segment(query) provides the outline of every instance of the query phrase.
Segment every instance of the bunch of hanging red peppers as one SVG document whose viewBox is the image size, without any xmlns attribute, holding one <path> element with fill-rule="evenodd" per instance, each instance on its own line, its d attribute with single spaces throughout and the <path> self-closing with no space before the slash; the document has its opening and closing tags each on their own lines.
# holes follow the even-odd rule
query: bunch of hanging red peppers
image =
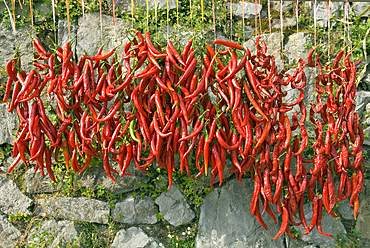
<svg viewBox="0 0 370 248">
<path fill-rule="evenodd" d="M 172 174 L 175 170 L 175 155 L 180 154 L 180 173 L 185 169 L 190 179 L 189 159 L 191 153 L 195 153 L 195 161 L 190 161 L 199 171 L 195 178 L 208 171 L 208 161 L 211 166 L 211 186 L 218 175 L 222 185 L 226 158 L 230 157 L 235 167 L 227 172 L 234 172 L 237 180 L 242 183 L 242 177 L 248 170 L 255 181 L 251 205 L 251 212 L 263 227 L 267 229 L 260 215 L 266 211 L 276 223 L 275 214 L 282 213 L 282 225 L 274 240 L 286 232 L 291 237 L 289 225 L 303 225 L 307 235 L 315 226 L 322 235 L 332 236 L 321 231 L 321 220 L 324 206 L 329 214 L 336 217 L 332 210 L 337 201 L 342 201 L 349 197 L 356 218 L 359 205 L 358 194 L 362 189 L 364 173 L 362 162 L 363 129 L 359 123 L 359 115 L 355 112 L 356 76 L 355 63 L 350 60 L 351 53 L 344 54 L 343 50 L 337 56 L 333 64 L 328 64 L 323 68 L 318 57 L 313 59 L 314 49 L 309 52 L 308 64 L 319 71 L 315 78 L 316 103 L 311 104 L 309 118 L 313 125 L 317 139 L 312 146 L 314 153 L 312 161 L 303 157 L 303 152 L 309 150 L 304 87 L 307 80 L 304 70 L 306 63 L 300 58 L 293 75 L 277 70 L 274 57 L 266 54 L 268 46 L 257 37 L 256 42 L 256 54 L 252 55 L 249 49 L 233 42 L 218 40 L 213 43 L 224 49 L 216 52 L 208 44 L 200 65 L 189 39 L 180 54 L 169 40 L 165 49 L 153 45 L 148 32 L 144 36 L 135 29 L 132 39 L 124 47 L 123 60 L 119 60 L 114 49 L 103 55 L 101 47 L 95 56 L 82 56 L 79 61 L 75 61 L 68 42 L 64 48 L 59 47 L 54 53 L 46 52 L 36 37 L 33 41 L 36 51 L 34 69 L 27 73 L 21 69 L 21 61 L 18 55 L 8 62 L 6 68 L 9 77 L 3 103 L 11 96 L 7 109 L 11 112 L 16 110 L 20 121 L 13 152 L 14 161 L 9 169 L 9 173 L 21 159 L 25 165 L 36 161 L 36 169 L 44 176 L 44 165 L 53 181 L 52 155 L 57 163 L 62 152 L 67 166 L 80 174 L 90 165 L 92 157 L 102 159 L 105 171 L 114 182 L 111 172 L 124 176 L 132 160 L 140 171 L 147 172 L 146 167 L 156 161 L 160 168 L 167 170 L 170 189 L 172 182 Z M 58 118 L 56 122 L 51 121 L 46 114 L 41 95 L 45 88 L 48 98 L 56 103 L 55 112 Z M 310 225 L 306 223 L 303 207 L 305 192 L 312 203 L 313 215 Z M 299 91 L 299 97 L 291 103 L 284 102 L 287 86 Z M 109 157 L 118 162 L 120 173 L 111 167 Z M 297 159 L 296 168 L 291 168 L 292 155 Z M 334 175 L 340 178 L 339 187 L 335 188 Z M 277 213 L 272 212 L 270 204 L 277 205 Z M 308 171 L 303 163 L 314 165 Z M 291 132 L 298 128 L 300 132 L 293 136 Z M 294 222 L 298 210 L 299 222 Z M 81 166 L 77 161 L 87 161 Z M 344 64 L 339 63 L 344 55 Z M 216 100 L 211 101 L 211 94 Z"/>
</svg>

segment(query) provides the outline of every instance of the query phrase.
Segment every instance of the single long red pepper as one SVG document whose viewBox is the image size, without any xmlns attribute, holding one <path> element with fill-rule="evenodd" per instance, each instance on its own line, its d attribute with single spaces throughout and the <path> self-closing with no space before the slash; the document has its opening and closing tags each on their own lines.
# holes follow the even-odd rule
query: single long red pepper
<svg viewBox="0 0 370 248">
<path fill-rule="evenodd" d="M 278 232 L 272 239 L 272 241 L 277 239 L 278 238 L 282 235 L 283 235 L 287 228 L 289 228 L 289 222 L 288 211 L 286 207 L 284 205 L 283 207 L 282 222 L 281 226 Z"/>
<path fill-rule="evenodd" d="M 216 40 L 212 43 L 215 44 L 219 44 L 227 47 L 234 48 L 240 50 L 243 48 L 241 45 L 230 41 L 222 40 Z"/>
</svg>

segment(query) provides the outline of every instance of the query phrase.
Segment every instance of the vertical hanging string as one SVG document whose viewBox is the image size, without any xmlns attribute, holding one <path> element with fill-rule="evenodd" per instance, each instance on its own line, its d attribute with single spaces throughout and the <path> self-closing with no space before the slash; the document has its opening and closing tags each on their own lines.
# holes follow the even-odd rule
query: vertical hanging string
<svg viewBox="0 0 370 248">
<path fill-rule="evenodd" d="M 232 20 L 233 22 L 232 17 L 232 0 L 230 0 L 230 40 L 232 40 L 233 33 L 232 26 Z"/>
<path fill-rule="evenodd" d="M 114 0 L 112 0 L 112 7 L 113 11 L 112 9 L 113 13 L 113 25 L 115 25 L 115 5 Z"/>
<path fill-rule="evenodd" d="M 346 18 L 347 27 L 347 31 L 348 43 L 350 45 L 349 48 L 351 52 L 352 48 L 352 45 L 350 37 L 350 30 L 349 15 L 349 2 L 350 1 L 346 0 L 346 4 L 345 8 L 347 20 Z"/>
<path fill-rule="evenodd" d="M 18 0 L 19 4 L 21 9 L 23 10 L 23 8 L 20 0 Z"/>
<path fill-rule="evenodd" d="M 190 8 L 189 6 L 190 10 L 190 14 L 191 28 L 192 26 L 192 0 L 189 0 L 189 4 Z"/>
<path fill-rule="evenodd" d="M 57 42 L 56 35 L 56 25 L 55 10 L 55 4 L 54 0 L 51 0 L 52 4 L 53 18 L 53 28 L 54 36 L 54 40 L 55 44 Z M 84 10 L 83 6 L 82 9 L 83 10 Z M 83 1 L 82 2 L 83 4 Z"/>
<path fill-rule="evenodd" d="M 9 9 L 7 4 L 6 4 L 5 0 L 3 0 L 4 3 L 6 8 L 9 15 L 10 20 L 12 28 L 14 33 L 16 32 L 15 28 L 15 24 L 12 18 L 12 15 L 10 9 Z"/>
<path fill-rule="evenodd" d="M 83 25 L 85 25 L 84 10 L 84 0 L 82 0 L 81 4 L 82 6 L 82 11 L 83 21 Z M 53 12 L 54 24 L 55 22 L 55 15 L 54 10 L 55 12 L 54 7 L 54 2 L 53 4 Z M 53 0 L 51 1 L 53 2 L 55 1 Z"/>
<path fill-rule="evenodd" d="M 257 16 L 257 0 L 255 0 L 255 26 L 256 34 L 260 33 L 258 31 Z"/>
<path fill-rule="evenodd" d="M 330 43 L 331 45 L 330 40 L 330 18 L 331 14 L 330 11 L 330 7 L 331 3 L 330 0 L 328 0 L 327 3 L 327 11 L 328 25 L 327 23 L 328 27 L 328 57 L 330 60 Z"/>
<path fill-rule="evenodd" d="M 317 18 L 316 14 L 317 8 L 316 10 L 317 6 L 317 0 L 315 0 L 314 3 L 314 45 L 316 48 L 317 36 L 317 32 L 316 34 L 317 30 L 316 31 Z"/>
<path fill-rule="evenodd" d="M 69 0 L 66 0 L 67 15 L 68 30 L 68 36 L 70 37 L 71 36 L 70 31 L 70 23 L 69 8 Z"/>
<path fill-rule="evenodd" d="M 132 26 L 133 28 L 134 18 L 134 0 L 131 0 L 131 10 L 132 22 Z"/>
<path fill-rule="evenodd" d="M 179 10 L 178 5 L 179 7 L 178 2 L 178 0 L 176 0 L 176 6 L 177 14 L 176 12 L 177 16 L 177 27 L 179 24 Z"/>
<path fill-rule="evenodd" d="M 216 19 L 215 6 L 214 0 L 212 0 L 212 5 L 213 15 L 213 19 L 214 33 L 214 40 L 216 40 L 216 26 L 215 21 Z"/>
<path fill-rule="evenodd" d="M 280 21 L 281 37 L 281 54 L 283 51 L 283 13 L 282 4 L 282 0 L 280 0 Z"/>
<path fill-rule="evenodd" d="M 245 34 L 244 29 L 245 25 L 244 14 L 244 0 L 242 0 L 242 21 L 243 35 L 243 41 L 245 41 Z"/>
<path fill-rule="evenodd" d="M 317 55 L 316 47 L 317 43 L 317 35 L 316 31 L 318 30 L 316 30 L 317 18 L 316 14 L 317 8 L 317 0 L 314 0 L 314 43 L 315 51 L 314 53 L 316 57 Z M 316 62 L 313 63 L 315 63 L 315 79 L 317 75 L 316 65 Z M 314 60 L 316 61 L 316 59 Z"/>
<path fill-rule="evenodd" d="M 103 40 L 103 35 L 102 24 L 103 26 L 102 21 L 102 0 L 99 0 L 100 12 L 100 21 L 101 35 L 101 40 Z"/>
<path fill-rule="evenodd" d="M 13 20 L 15 25 L 16 22 L 15 19 L 15 5 L 14 0 L 11 0 L 12 8 L 13 16 Z M 14 25 L 14 27 L 15 31 L 16 30 L 16 26 Z"/>
<path fill-rule="evenodd" d="M 299 20 L 298 5 L 298 0 L 296 0 L 296 4 L 295 8 L 296 6 L 295 11 L 296 9 L 295 13 L 296 11 L 296 15 L 297 29 L 297 34 L 299 30 Z"/>
<path fill-rule="evenodd" d="M 259 2 L 258 3 L 260 7 L 261 5 L 261 9 L 258 11 L 259 19 L 260 34 L 262 34 L 262 24 L 261 15 L 262 7 L 261 2 L 262 1 L 258 0 Z"/>
<path fill-rule="evenodd" d="M 157 0 L 155 0 L 155 7 L 154 5 L 155 9 L 155 28 L 157 39 L 158 39 L 157 24 Z"/>
<path fill-rule="evenodd" d="M 202 20 L 203 25 L 204 23 L 204 11 L 203 0 L 201 0 L 201 6 Z"/>
<path fill-rule="evenodd" d="M 32 4 L 32 0 L 29 0 L 30 8 L 31 21 L 31 25 L 33 29 L 33 13 Z M 14 24 L 14 32 L 15 30 L 15 22 Z"/>
<path fill-rule="evenodd" d="M 168 41 L 169 31 L 169 0 L 167 0 L 167 39 Z"/>
<path fill-rule="evenodd" d="M 147 31 L 149 31 L 149 9 L 148 0 L 146 0 L 146 18 L 147 20 L 146 21 Z"/>
<path fill-rule="evenodd" d="M 270 4 L 270 0 L 268 0 L 268 12 L 269 26 L 269 30 L 271 34 L 271 28 L 272 30 L 271 23 L 271 19 Z"/>
<path fill-rule="evenodd" d="M 346 38 L 347 33 L 345 32 L 347 32 L 347 28 L 348 14 L 348 7 L 347 3 L 348 1 L 345 2 L 344 15 L 344 36 L 345 46 L 347 43 L 347 36 Z"/>
</svg>

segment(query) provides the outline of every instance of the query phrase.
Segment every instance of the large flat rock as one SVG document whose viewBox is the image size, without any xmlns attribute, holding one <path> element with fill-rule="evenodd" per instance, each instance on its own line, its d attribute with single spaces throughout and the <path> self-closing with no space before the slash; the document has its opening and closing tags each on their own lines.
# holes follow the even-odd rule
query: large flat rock
<svg viewBox="0 0 370 248">
<path fill-rule="evenodd" d="M 27 68 L 30 69 L 32 65 L 33 53 L 34 49 L 32 44 L 32 40 L 27 32 L 31 32 L 34 37 L 36 35 L 32 32 L 32 28 L 30 24 L 25 24 L 24 27 L 16 27 L 16 33 L 11 29 L 6 29 L 7 23 L 1 21 L 0 26 L 0 63 L 2 67 L 5 67 L 6 63 L 12 58 L 17 47 L 19 45 L 18 51 L 22 56 L 21 60 L 22 62 L 22 68 L 27 72 Z M 8 77 L 4 77 L 0 80 L 6 82 L 7 78 Z M 8 3 L 9 8 L 11 8 L 10 1 Z"/>
<path fill-rule="evenodd" d="M 159 247 L 158 243 L 152 238 L 147 236 L 147 235 L 141 228 L 137 227 L 132 227 L 126 230 L 121 230 L 117 233 L 111 246 L 111 248 L 154 248 Z"/>
<path fill-rule="evenodd" d="M 53 184 L 51 178 L 50 178 L 48 173 L 45 173 L 45 175 L 43 178 L 40 173 L 36 172 L 35 174 L 35 168 L 29 168 L 25 174 L 24 186 L 25 184 L 26 188 L 26 192 L 31 194 L 38 193 L 50 193 L 58 191 L 64 186 L 61 175 L 55 175 L 54 173 L 56 180 L 57 178 L 57 184 Z"/>
<path fill-rule="evenodd" d="M 46 199 L 40 199 L 36 200 L 36 207 L 35 214 L 54 218 L 59 219 L 66 219 L 80 221 L 92 222 L 106 224 L 108 223 L 108 216 L 110 213 L 110 204 L 105 202 L 85 197 L 74 198 L 70 197 L 53 197 Z"/>
<path fill-rule="evenodd" d="M 123 48 L 128 39 L 129 33 L 128 35 L 127 29 L 131 28 L 131 23 L 126 23 L 123 19 L 119 18 L 115 18 L 115 25 L 113 25 L 113 17 L 105 15 L 102 15 L 102 27 L 100 24 L 100 17 L 99 12 L 95 12 L 91 13 L 85 13 L 85 24 L 83 24 L 83 20 L 82 16 L 79 17 L 78 22 L 77 36 L 76 53 L 79 58 L 81 56 L 85 53 L 90 56 L 95 55 L 100 47 L 106 42 L 102 54 L 103 54 L 122 43 L 120 47 L 117 48 L 117 53 L 118 57 L 121 57 L 123 52 Z"/>
<path fill-rule="evenodd" d="M 330 234 L 334 237 L 329 237 L 319 234 L 316 226 L 309 234 L 301 236 L 302 240 L 310 244 L 316 245 L 321 247 L 326 245 L 330 247 L 335 247 L 335 238 L 336 234 L 342 233 L 346 234 L 346 230 L 340 220 L 327 215 L 323 213 L 322 218 L 322 232 Z M 312 207 L 312 203 L 308 203 L 304 205 L 304 211 L 306 220 L 308 225 L 310 225 L 312 218 L 313 212 Z M 306 232 L 303 226 L 297 226 L 299 227 L 294 227 L 298 232 L 302 234 Z M 298 219 L 295 220 L 298 221 Z"/>
<path fill-rule="evenodd" d="M 297 63 L 297 58 L 301 58 L 305 61 L 307 62 L 307 59 L 308 53 L 310 49 L 305 48 L 305 46 L 308 42 L 313 40 L 311 35 L 305 32 L 300 32 L 293 34 L 288 37 L 288 41 L 285 45 L 284 49 L 289 61 L 289 63 Z"/>
<path fill-rule="evenodd" d="M 8 112 L 7 109 L 7 104 L 0 104 L 0 127 L 1 125 L 0 134 L 0 144 L 5 144 L 3 143 L 9 144 L 13 144 L 15 140 L 15 134 L 17 130 L 18 126 L 18 117 L 15 110 L 13 113 Z"/>
<path fill-rule="evenodd" d="M 172 226 L 177 226 L 189 223 L 193 219 L 195 218 L 195 213 L 191 209 L 189 205 L 185 200 L 185 198 L 176 186 L 177 185 L 172 185 L 169 191 L 164 192 L 157 198 L 155 202 L 159 207 L 159 209 L 165 220 L 169 222 Z"/>
<path fill-rule="evenodd" d="M 23 194 L 22 193 L 17 186 L 12 180 L 3 178 L 4 177 L 0 177 L 0 211 L 6 214 L 11 215 L 9 214 L 21 213 L 31 215 L 29 208 L 33 203 L 33 200 L 29 198 Z"/>
<path fill-rule="evenodd" d="M 113 220 L 123 223 L 132 225 L 141 224 L 154 224 L 158 221 L 156 217 L 156 208 L 153 200 L 148 197 L 143 198 L 145 199 L 133 198 L 131 195 L 122 201 L 115 204 L 115 208 L 111 210 L 112 214 Z"/>
<path fill-rule="evenodd" d="M 46 247 L 68 247 L 67 244 L 71 245 L 71 244 L 75 245 L 79 245 L 78 237 L 79 231 L 76 222 L 67 220 L 63 221 L 50 220 L 48 221 L 44 221 L 39 225 L 32 227 L 27 238 L 27 242 L 30 246 L 32 244 L 38 247 L 42 247 L 42 242 L 46 241 Z"/>
<path fill-rule="evenodd" d="M 281 237 L 271 243 L 271 240 L 279 230 L 280 222 L 276 228 L 272 219 L 266 213 L 262 217 L 268 228 L 267 232 L 263 229 L 255 218 L 250 213 L 250 205 L 254 184 L 252 179 L 246 179 L 244 183 L 239 183 L 234 180 L 229 181 L 219 188 L 215 188 L 213 192 L 206 196 L 201 207 L 201 211 L 199 219 L 198 232 L 196 239 L 196 248 L 225 247 L 231 247 L 235 248 L 240 247 L 285 247 L 283 238 Z"/>
<path fill-rule="evenodd" d="M 265 34 L 261 35 L 260 44 L 263 40 L 266 43 L 267 47 L 267 55 L 271 55 L 275 57 L 275 63 L 278 69 L 278 70 L 282 70 L 284 68 L 284 64 L 281 56 L 282 52 L 282 39 L 285 37 L 282 37 L 281 33 L 273 33 L 269 34 Z M 254 37 L 245 42 L 244 45 L 250 49 L 252 55 L 256 53 L 256 46 L 255 44 L 256 38 Z"/>
<path fill-rule="evenodd" d="M 81 183 L 81 187 L 84 188 L 97 190 L 100 185 L 104 185 L 104 189 L 113 194 L 117 194 L 129 192 L 134 190 L 136 184 L 140 181 L 144 181 L 146 180 L 145 176 L 147 175 L 143 172 L 139 171 L 136 167 L 133 162 L 132 162 L 126 171 L 134 176 L 125 175 L 121 177 L 113 172 L 112 175 L 115 179 L 116 183 L 113 182 L 106 173 L 104 169 L 102 164 L 97 167 L 92 167 L 85 170 L 81 176 L 77 178 L 77 181 Z M 118 162 L 111 162 L 111 167 L 119 171 Z"/>
<path fill-rule="evenodd" d="M 370 180 L 368 179 L 364 179 L 364 184 L 362 192 L 359 195 L 359 199 L 360 205 L 355 228 L 358 233 L 363 240 L 361 241 L 365 244 L 363 245 L 369 246 L 370 244 L 370 191 Z"/>
<path fill-rule="evenodd" d="M 18 240 L 18 239 L 21 235 L 20 231 L 14 227 L 11 223 L 8 222 L 7 217 L 7 216 L 1 213 L 0 214 L 0 247 L 15 247 Z"/>
</svg>

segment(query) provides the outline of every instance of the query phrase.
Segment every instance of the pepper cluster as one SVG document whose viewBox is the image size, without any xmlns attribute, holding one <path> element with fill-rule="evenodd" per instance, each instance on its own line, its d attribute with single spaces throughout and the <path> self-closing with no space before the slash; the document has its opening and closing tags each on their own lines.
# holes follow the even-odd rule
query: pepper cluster
<svg viewBox="0 0 370 248">
<path fill-rule="evenodd" d="M 190 39 L 179 54 L 170 40 L 164 50 L 153 45 L 148 32 L 144 36 L 135 29 L 132 39 L 125 44 L 122 60 L 117 59 L 115 48 L 103 55 L 100 47 L 96 56 L 82 56 L 79 61 L 74 61 L 69 43 L 52 53 L 46 52 L 36 38 L 32 41 L 37 52 L 34 64 L 36 68 L 27 73 L 21 69 L 20 57 L 16 56 L 7 63 L 6 69 L 9 77 L 3 102 L 12 94 L 7 111 L 17 110 L 20 120 L 13 155 L 16 159 L 10 167 L 9 173 L 21 159 L 27 167 L 27 162 L 36 161 L 36 169 L 43 175 L 45 166 L 52 180 L 56 181 L 51 167 L 53 155 L 57 163 L 62 150 L 67 169 L 71 166 L 73 170 L 81 174 L 89 165 L 93 157 L 102 159 L 105 171 L 114 182 L 111 172 L 124 176 L 132 160 L 139 170 L 146 172 L 146 167 L 155 162 L 168 173 L 169 189 L 172 184 L 172 174 L 175 169 L 175 155 L 180 154 L 180 173 L 185 169 L 190 179 L 190 164 L 194 164 L 199 172 L 195 177 L 208 172 L 208 165 L 210 161 L 211 187 L 218 176 L 221 186 L 227 157 L 231 157 L 234 167 L 227 172 L 234 172 L 239 183 L 248 170 L 255 181 L 251 205 L 251 212 L 263 227 L 268 230 L 260 215 L 266 211 L 276 223 L 275 214 L 282 213 L 283 223 L 274 240 L 286 232 L 291 237 L 289 225 L 303 225 L 308 234 L 316 226 L 321 234 L 331 236 L 321 231 L 321 219 L 324 205 L 328 213 L 335 216 L 332 210 L 336 202 L 344 200 L 352 193 L 350 202 L 354 205 L 354 217 L 358 210 L 358 193 L 362 190 L 363 177 L 362 156 L 363 132 L 355 109 L 356 79 L 355 63 L 349 61 L 350 53 L 345 56 L 343 68 L 339 64 L 343 51 L 337 57 L 332 67 L 328 64 L 324 71 L 318 58 L 312 63 L 313 50 L 309 52 L 308 65 L 318 68 L 319 73 L 316 77 L 317 103 L 311 105 L 309 118 L 313 124 L 317 140 L 312 146 L 314 154 L 313 160 L 304 159 L 303 152 L 309 150 L 306 126 L 306 107 L 304 102 L 307 79 L 304 70 L 306 63 L 300 58 L 292 76 L 284 69 L 279 72 L 273 56 L 266 55 L 267 45 L 256 37 L 256 54 L 252 55 L 249 49 L 233 42 L 218 40 L 214 42 L 225 50 L 214 50 L 208 44 L 200 67 Z M 58 118 L 54 124 L 47 116 L 40 96 L 45 88 L 49 99 L 56 102 L 55 111 Z M 305 191 L 312 202 L 314 215 L 309 227 L 306 222 L 303 210 Z M 287 87 L 300 92 L 299 97 L 292 103 L 284 101 Z M 120 173 L 111 167 L 109 157 L 118 162 Z M 340 182 L 336 196 L 333 175 L 340 177 Z M 297 157 L 296 168 L 291 168 L 291 156 Z M 277 213 L 272 212 L 270 204 L 277 205 Z M 313 164 L 309 172 L 302 163 Z M 301 135 L 291 135 L 299 127 Z M 293 219 L 298 210 L 299 224 Z M 349 169 L 356 171 L 351 177 L 347 174 Z M 191 153 L 195 153 L 195 161 L 191 161 Z M 78 161 L 86 161 L 81 167 Z"/>
</svg>

